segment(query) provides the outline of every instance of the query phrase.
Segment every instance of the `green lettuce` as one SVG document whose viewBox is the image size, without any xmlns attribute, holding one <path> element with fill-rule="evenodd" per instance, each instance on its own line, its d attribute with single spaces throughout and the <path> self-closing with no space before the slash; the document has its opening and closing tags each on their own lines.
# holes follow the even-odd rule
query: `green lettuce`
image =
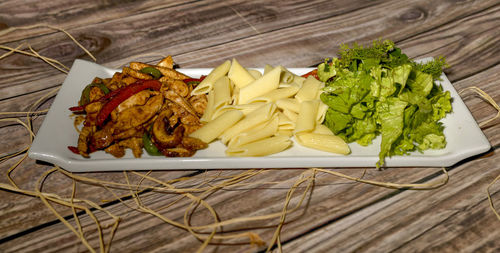
<svg viewBox="0 0 500 253">
<path fill-rule="evenodd" d="M 440 149 L 446 147 L 446 139 L 443 133 L 444 128 L 439 121 L 452 111 L 450 92 L 445 91 L 435 82 L 441 74 L 442 68 L 447 66 L 444 58 L 440 57 L 433 61 L 425 63 L 417 63 L 408 58 L 405 54 L 390 41 L 375 41 L 371 47 L 365 48 L 355 43 L 351 48 L 343 45 L 340 54 L 340 58 L 328 59 L 318 66 L 318 75 L 321 81 L 327 82 L 320 98 L 328 107 L 324 123 L 335 134 L 341 137 L 347 142 L 356 142 L 363 146 L 370 145 L 375 137 L 381 135 L 381 142 L 379 160 L 376 165 L 382 166 L 386 157 L 397 155 L 404 155 L 414 151 L 423 151 L 429 149 Z"/>
<path fill-rule="evenodd" d="M 381 149 L 379 155 L 379 166 L 383 164 L 384 159 L 387 155 L 391 155 L 391 151 L 394 143 L 398 140 L 403 132 L 404 122 L 404 115 L 405 109 L 408 104 L 407 102 L 403 101 L 396 97 L 391 97 L 377 104 L 377 122 L 380 126 L 380 130 L 382 137 L 381 145 Z"/>
</svg>

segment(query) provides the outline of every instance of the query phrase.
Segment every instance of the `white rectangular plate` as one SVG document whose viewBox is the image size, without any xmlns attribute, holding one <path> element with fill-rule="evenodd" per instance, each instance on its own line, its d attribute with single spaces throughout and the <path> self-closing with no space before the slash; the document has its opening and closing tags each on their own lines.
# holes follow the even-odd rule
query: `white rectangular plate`
<svg viewBox="0 0 500 253">
<path fill-rule="evenodd" d="M 303 147 L 295 143 L 290 149 L 274 155 L 263 157 L 227 157 L 224 152 L 226 147 L 219 142 L 211 143 L 207 149 L 198 151 L 193 157 L 181 158 L 152 157 L 145 154 L 140 158 L 134 158 L 130 151 L 122 158 L 116 158 L 102 151 L 92 153 L 90 158 L 84 158 L 69 151 L 67 146 L 76 146 L 78 135 L 73 125 L 73 119 L 68 108 L 77 104 L 82 90 L 88 84 L 96 77 L 106 78 L 111 76 L 119 70 L 107 68 L 94 63 L 76 59 L 71 69 L 43 122 L 29 151 L 30 158 L 48 162 L 73 172 L 113 171 L 122 170 L 162 170 L 207 169 L 255 168 L 294 168 L 317 167 L 374 167 L 378 159 L 380 137 L 367 147 L 363 147 L 354 143 L 349 145 L 352 151 L 350 155 L 345 156 L 324 152 Z M 446 148 L 441 150 L 430 150 L 423 153 L 416 152 L 406 156 L 396 156 L 386 159 L 386 167 L 395 167 L 450 166 L 464 159 L 484 152 L 490 149 L 490 144 L 465 105 L 445 75 L 443 73 L 441 84 L 445 90 L 450 91 L 453 101 L 453 112 L 442 121 L 445 126 L 444 133 L 448 142 Z M 179 71 L 193 77 L 197 77 L 208 74 L 211 69 L 179 69 Z M 311 68 L 289 68 L 292 72 L 299 75 L 309 72 Z"/>
</svg>

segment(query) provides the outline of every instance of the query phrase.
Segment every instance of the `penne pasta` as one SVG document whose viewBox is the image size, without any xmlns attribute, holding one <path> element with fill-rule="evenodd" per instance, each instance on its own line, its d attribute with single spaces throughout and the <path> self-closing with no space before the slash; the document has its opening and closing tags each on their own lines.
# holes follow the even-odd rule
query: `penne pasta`
<svg viewBox="0 0 500 253">
<path fill-rule="evenodd" d="M 306 79 L 305 77 L 299 76 L 296 75 L 294 78 L 294 79 L 293 83 L 299 85 L 297 86 L 302 87 L 303 84 Z"/>
<path fill-rule="evenodd" d="M 320 95 L 324 92 L 323 88 L 325 87 L 325 83 L 323 82 L 322 81 L 317 92 L 316 96 L 315 100 L 316 99 L 320 100 Z"/>
<path fill-rule="evenodd" d="M 308 147 L 335 153 L 346 154 L 350 152 L 349 147 L 342 139 L 334 135 L 329 128 L 321 124 L 324 120 L 328 106 L 319 99 L 324 84 L 311 76 L 305 78 L 292 73 L 282 66 L 274 67 L 270 65 L 265 66 L 263 73 L 257 70 L 244 68 L 235 58 L 215 68 L 205 80 L 209 79 L 208 84 L 199 83 L 206 88 L 194 88 L 208 92 L 207 108 L 200 120 L 209 124 L 192 133 L 194 137 L 211 141 L 218 139 L 227 146 L 226 154 L 230 156 L 260 156 L 272 154 L 282 151 L 292 145 L 291 137 L 295 136 L 298 144 Z"/>
<path fill-rule="evenodd" d="M 262 106 L 267 103 L 261 102 L 259 103 L 246 104 L 238 105 L 227 105 L 222 107 L 218 110 L 215 112 L 213 117 L 217 117 L 218 116 L 226 111 L 231 110 L 237 110 L 241 111 L 244 115 L 248 115 L 251 112 Z"/>
<path fill-rule="evenodd" d="M 295 127 L 295 122 L 296 122 L 298 117 L 298 113 L 295 112 L 287 109 L 283 109 L 285 110 L 282 110 L 283 114 L 293 122 L 294 122 L 294 129 Z"/>
<path fill-rule="evenodd" d="M 267 122 L 263 122 L 262 126 L 258 126 L 254 128 L 247 131 L 241 133 L 237 135 L 229 141 L 228 148 L 241 146 L 248 143 L 260 140 L 265 138 L 270 137 L 276 134 L 278 130 L 278 118 L 276 114 L 271 120 Z"/>
<path fill-rule="evenodd" d="M 296 139 L 299 144 L 307 147 L 324 151 L 334 153 L 346 155 L 350 153 L 350 149 L 343 139 L 337 136 L 333 135 L 328 135 L 312 133 L 302 133 L 297 135 L 296 134 Z"/>
<path fill-rule="evenodd" d="M 271 103 L 262 106 L 246 115 L 243 119 L 222 133 L 220 137 L 222 143 L 227 144 L 233 137 L 242 132 L 252 128 L 258 125 L 263 122 L 267 121 L 271 119 L 276 109 L 275 105 Z"/>
<path fill-rule="evenodd" d="M 278 66 L 281 68 L 282 72 L 280 79 L 280 82 L 283 83 L 287 83 L 289 84 L 293 82 L 295 75 L 289 71 L 284 67 L 282 66 Z"/>
<path fill-rule="evenodd" d="M 279 122 L 279 128 L 282 130 L 291 130 L 295 129 L 295 123 L 294 119 L 293 121 L 282 112 L 278 111 L 277 113 Z"/>
<path fill-rule="evenodd" d="M 324 119 L 325 119 L 326 113 L 329 107 L 325 104 L 321 102 L 320 102 L 317 113 L 316 120 L 319 124 L 323 123 Z"/>
<path fill-rule="evenodd" d="M 304 82 L 302 86 L 295 96 L 296 99 L 300 102 L 317 99 L 318 93 L 319 91 L 320 93 L 321 87 L 325 85 L 310 75 Z"/>
<path fill-rule="evenodd" d="M 231 95 L 231 80 L 226 76 L 224 76 L 220 78 L 214 83 L 213 89 L 214 99 L 213 109 L 212 109 L 214 112 L 218 110 L 222 107 L 231 103 L 232 100 Z"/>
<path fill-rule="evenodd" d="M 260 97 L 259 97 L 252 99 L 249 101 L 248 100 L 248 104 L 257 103 L 270 103 L 274 101 L 272 99 L 267 97 L 262 96 Z"/>
<path fill-rule="evenodd" d="M 309 101 L 301 102 L 300 109 L 296 123 L 296 128 L 295 126 L 294 133 L 296 134 L 305 132 L 309 132 L 313 131 L 316 127 L 316 120 L 317 112 L 320 101 L 318 100 L 313 100 Z"/>
<path fill-rule="evenodd" d="M 264 73 L 263 73 L 264 75 L 271 71 L 273 68 L 274 70 L 274 67 L 268 64 L 266 64 L 264 68 Z"/>
<path fill-rule="evenodd" d="M 278 86 L 278 88 L 287 88 L 295 84 L 296 83 L 286 83 L 280 82 Z"/>
<path fill-rule="evenodd" d="M 191 95 L 197 95 L 207 93 L 211 90 L 212 90 L 214 83 L 220 78 L 226 75 L 228 72 L 231 66 L 231 61 L 228 60 L 223 63 L 212 70 L 203 81 L 200 82 L 195 89 L 192 90 Z"/>
<path fill-rule="evenodd" d="M 311 132 L 317 134 L 330 135 L 334 135 L 330 129 L 326 126 L 322 124 L 317 124 L 315 129 Z"/>
<path fill-rule="evenodd" d="M 231 66 L 230 70 L 229 68 L 228 76 L 234 84 L 236 86 L 240 88 L 241 88 L 247 85 L 255 80 L 255 78 L 243 67 L 240 64 L 237 60 L 233 58 Z"/>
<path fill-rule="evenodd" d="M 296 99 L 292 98 L 283 98 L 285 99 L 280 99 L 275 102 L 278 107 L 279 108 L 284 111 L 287 110 L 297 113 L 299 112 L 300 108 L 300 104 Z"/>
<path fill-rule="evenodd" d="M 233 88 L 232 91 L 232 95 L 231 100 L 232 98 L 232 103 L 230 104 L 234 105 L 238 104 L 238 100 L 240 89 L 236 86 L 231 87 Z"/>
<path fill-rule="evenodd" d="M 211 121 L 214 116 L 214 92 L 212 91 L 208 93 L 207 98 L 207 105 L 205 110 L 201 118 L 200 119 L 201 122 L 205 123 Z"/>
<path fill-rule="evenodd" d="M 292 143 L 288 136 L 282 135 L 267 138 L 257 141 L 246 144 L 241 146 L 229 148 L 226 151 L 226 155 L 231 156 L 238 156 L 242 157 L 249 156 L 263 156 L 277 153 L 282 151 L 290 147 Z"/>
<path fill-rule="evenodd" d="M 293 130 L 281 129 L 279 126 L 276 136 L 278 136 L 282 135 L 283 136 L 287 136 L 289 138 L 293 136 Z"/>
<path fill-rule="evenodd" d="M 254 79 L 260 79 L 258 78 L 262 77 L 262 73 L 258 70 L 254 69 L 247 69 L 247 71 L 251 74 Z"/>
<path fill-rule="evenodd" d="M 286 88 L 291 87 L 293 86 L 298 88 L 299 89 L 301 88 L 301 84 L 298 84 L 298 83 L 294 81 L 294 82 L 289 83 L 285 83 L 281 82 L 280 83 L 278 88 Z"/>
<path fill-rule="evenodd" d="M 245 104 L 250 100 L 254 98 L 258 97 L 271 91 L 278 88 L 280 75 L 282 70 L 278 67 L 277 67 L 253 82 L 242 88 L 240 90 L 238 98 L 238 104 Z"/>
<path fill-rule="evenodd" d="M 296 86 L 290 86 L 286 88 L 284 88 L 276 89 L 256 98 L 250 100 L 248 103 L 261 102 L 274 102 L 280 99 L 288 98 L 291 97 L 296 94 L 300 87 Z"/>
<path fill-rule="evenodd" d="M 224 113 L 218 117 L 211 121 L 206 124 L 194 132 L 190 134 L 190 137 L 198 138 L 199 139 L 206 143 L 210 143 L 217 138 L 227 129 L 234 125 L 244 117 L 243 113 L 237 110 L 231 110 Z"/>
</svg>

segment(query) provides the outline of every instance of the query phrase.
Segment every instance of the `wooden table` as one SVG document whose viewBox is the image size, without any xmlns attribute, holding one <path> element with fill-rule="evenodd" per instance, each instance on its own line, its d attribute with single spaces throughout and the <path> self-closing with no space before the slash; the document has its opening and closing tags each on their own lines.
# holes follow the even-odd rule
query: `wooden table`
<svg viewBox="0 0 500 253">
<path fill-rule="evenodd" d="M 11 1 L 0 2 L 0 29 L 46 24 L 65 29 L 97 58 L 97 63 L 110 67 L 121 66 L 133 60 L 155 62 L 163 55 L 172 55 L 179 66 L 187 68 L 216 66 L 226 59 L 237 58 L 243 66 L 261 67 L 265 64 L 299 67 L 315 66 L 325 58 L 335 56 L 341 44 L 357 42 L 365 45 L 378 38 L 391 39 L 412 58 L 444 55 L 451 66 L 445 72 L 457 91 L 472 86 L 480 87 L 498 103 L 500 99 L 500 3 L 496 1 L 363 1 L 359 0 L 337 1 L 126 1 Z M 294 212 L 289 213 L 281 230 L 280 239 L 283 251 L 288 252 L 460 252 L 494 252 L 500 249 L 500 222 L 490 207 L 485 189 L 500 173 L 500 121 L 496 120 L 481 128 L 493 147 L 485 154 L 470 158 L 448 168 L 449 182 L 438 189 L 421 191 L 385 188 L 351 181 L 324 173 L 317 173 L 312 190 L 302 183 L 291 197 L 289 209 L 295 207 L 306 189 L 304 201 Z M 49 209 L 40 198 L 31 196 L 38 184 L 37 180 L 53 166 L 26 158 L 10 175 L 21 190 L 29 191 L 22 195 L 19 190 L 5 188 L 9 184 L 7 171 L 23 157 L 23 153 L 1 163 L 0 220 L 0 252 L 85 252 L 90 250 Z M 171 180 L 173 187 L 200 187 L 218 184 L 228 178 L 251 172 L 258 172 L 236 186 L 215 190 L 204 199 L 217 213 L 220 221 L 282 212 L 288 191 L 306 169 L 275 169 L 267 170 L 157 171 L 150 175 L 164 182 Z M 111 190 L 123 198 L 121 202 L 107 188 L 79 181 L 76 185 L 76 198 L 99 204 L 101 210 L 89 207 L 103 226 L 113 224 L 111 217 L 103 209 L 122 219 L 111 243 L 111 252 L 195 252 L 203 243 L 184 229 L 166 223 L 157 217 L 140 211 L 126 188 Z M 0 60 L 0 112 L 26 111 L 37 99 L 60 86 L 66 75 L 38 59 L 20 54 L 14 54 Z M 18 30 L 0 36 L 0 43 L 11 48 L 26 42 L 42 55 L 55 59 L 69 67 L 75 59 L 92 60 L 62 32 L 44 26 Z M 400 183 L 437 183 L 445 178 L 441 168 L 391 168 L 380 171 L 368 169 L 363 179 Z M 183 223 L 185 212 L 192 202 L 185 198 L 173 203 L 180 195 L 142 190 L 139 194 L 142 203 L 170 220 Z M 0 126 L 0 151 L 2 158 L 30 145 L 29 135 L 24 127 L 12 121 L 1 121 Z M 269 245 L 280 221 L 278 217 L 228 224 L 221 235 L 253 232 Z M 265 251 L 268 245 L 249 245 L 248 237 L 231 239 L 215 239 L 205 248 L 205 252 L 228 252 Z M 42 191 L 67 198 L 71 197 L 73 181 L 59 170 L 45 178 Z M 493 107 L 470 92 L 461 96 L 477 121 L 482 122 L 497 114 Z M 86 212 L 76 210 L 90 248 L 100 251 L 96 224 Z M 126 183 L 124 173 L 79 173 L 80 177 Z M 214 218 L 204 207 L 198 207 L 191 217 L 191 225 L 211 224 Z M 57 212 L 76 228 L 72 208 L 51 203 Z M 500 181 L 490 187 L 493 204 L 500 206 Z M 357 168 L 333 170 L 355 177 L 361 176 L 364 170 Z M 35 133 L 44 119 L 42 115 L 32 119 Z M 48 109 L 53 101 L 52 96 L 36 110 Z M 111 228 L 103 229 L 105 243 L 109 240 Z M 22 114 L 3 115 L 3 119 L 15 117 L 26 120 Z M 138 182 L 139 176 L 128 172 L 131 181 Z M 192 179 L 174 181 L 183 177 Z M 275 244 L 272 250 L 279 251 Z"/>
</svg>

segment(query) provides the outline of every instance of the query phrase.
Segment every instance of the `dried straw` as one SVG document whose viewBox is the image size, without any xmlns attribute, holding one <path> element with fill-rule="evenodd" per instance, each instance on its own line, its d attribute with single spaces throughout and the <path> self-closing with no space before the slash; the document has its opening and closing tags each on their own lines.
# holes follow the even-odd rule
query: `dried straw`
<svg viewBox="0 0 500 253">
<path fill-rule="evenodd" d="M 486 191 L 488 198 L 489 204 L 491 209 L 495 214 L 500 221 L 500 216 L 498 212 L 496 210 L 492 200 L 490 190 L 491 186 L 495 184 L 499 179 L 500 181 L 500 175 L 498 175 L 488 186 L 486 189 Z"/>
<path fill-rule="evenodd" d="M 36 24 L 34 25 L 18 27 L 10 27 L 4 30 L 0 31 L 0 37 L 17 30 L 31 30 L 37 28 L 44 28 L 42 27 L 48 28 L 62 32 L 65 34 L 78 46 L 88 55 L 95 61 L 97 61 L 95 57 L 68 32 L 65 29 L 58 27 L 46 24 Z"/>
<path fill-rule="evenodd" d="M 459 94 L 461 95 L 466 92 L 468 91 L 472 91 L 476 94 L 480 96 L 480 97 L 491 105 L 497 110 L 497 114 L 493 117 L 480 123 L 478 126 L 483 127 L 487 125 L 497 119 L 500 118 L 500 106 L 495 102 L 493 98 L 485 92 L 479 88 L 475 86 L 471 86 L 460 90 Z"/>
<path fill-rule="evenodd" d="M 493 98 L 485 92 L 479 88 L 475 86 L 471 86 L 460 90 L 459 94 L 462 94 L 468 91 L 470 91 L 474 92 L 474 94 L 478 95 L 497 110 L 497 114 L 493 117 L 480 123 L 479 124 L 480 127 L 484 127 L 500 117 L 500 108 L 499 104 L 495 102 Z M 498 212 L 496 210 L 493 203 L 490 192 L 490 187 L 498 181 L 500 177 L 500 173 L 488 186 L 486 189 L 486 191 L 490 207 L 490 208 L 494 213 L 500 221 L 500 216 Z"/>
</svg>

